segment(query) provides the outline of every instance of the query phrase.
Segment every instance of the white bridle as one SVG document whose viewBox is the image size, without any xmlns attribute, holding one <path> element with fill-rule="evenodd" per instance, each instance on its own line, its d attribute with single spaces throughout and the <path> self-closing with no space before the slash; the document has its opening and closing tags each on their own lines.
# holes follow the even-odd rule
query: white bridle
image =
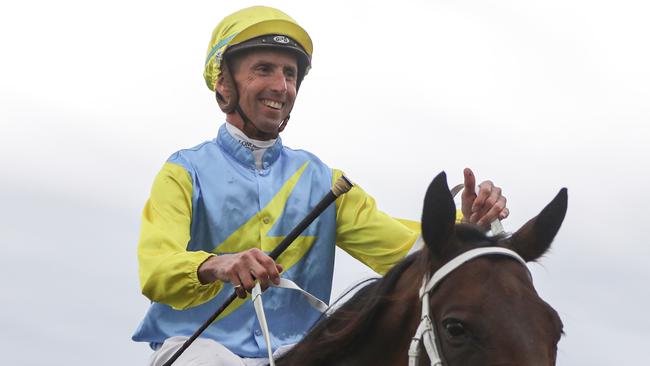
<svg viewBox="0 0 650 366">
<path fill-rule="evenodd" d="M 484 247 L 470 250 L 461 254 L 445 264 L 435 272 L 431 278 L 425 275 L 419 292 L 419 296 L 422 302 L 422 310 L 421 321 L 412 339 L 408 354 L 409 356 L 409 366 L 417 366 L 419 361 L 420 345 L 421 339 L 429 358 L 432 366 L 441 366 L 443 365 L 439 350 L 436 344 L 436 336 L 430 314 L 429 301 L 429 293 L 433 291 L 439 282 L 455 269 L 466 262 L 477 257 L 488 255 L 501 255 L 508 256 L 515 259 L 527 268 L 526 263 L 518 254 L 511 250 L 499 247 Z"/>
</svg>

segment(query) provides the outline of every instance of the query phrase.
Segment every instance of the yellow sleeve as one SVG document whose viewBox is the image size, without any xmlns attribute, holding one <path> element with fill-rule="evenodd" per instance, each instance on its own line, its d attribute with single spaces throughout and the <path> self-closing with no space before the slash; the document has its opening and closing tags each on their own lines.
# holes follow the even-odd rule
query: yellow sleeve
<svg viewBox="0 0 650 366">
<path fill-rule="evenodd" d="M 464 216 L 461 209 L 457 209 L 456 212 L 456 214 L 455 223 L 458 224 L 462 223 Z"/>
<path fill-rule="evenodd" d="M 383 275 L 406 255 L 420 235 L 420 226 L 418 222 L 407 220 L 399 220 L 391 217 L 377 209 L 374 199 L 359 187 L 355 185 L 349 192 L 343 195 L 336 200 L 337 223 L 336 240 L 338 246 L 355 258 L 359 260 L 377 272 Z M 333 170 L 333 178 L 335 182 L 343 173 L 338 170 Z"/>
<path fill-rule="evenodd" d="M 169 305 L 175 309 L 182 309 L 201 304 L 213 298 L 223 286 L 219 281 L 210 284 L 202 285 L 198 279 L 197 268 L 213 254 L 202 251 L 187 251 L 187 245 L 190 239 L 190 229 L 192 210 L 192 183 L 189 174 L 182 166 L 166 162 L 154 181 L 150 197 L 143 210 L 141 232 L 138 248 L 139 274 L 142 293 L 151 300 Z"/>
</svg>

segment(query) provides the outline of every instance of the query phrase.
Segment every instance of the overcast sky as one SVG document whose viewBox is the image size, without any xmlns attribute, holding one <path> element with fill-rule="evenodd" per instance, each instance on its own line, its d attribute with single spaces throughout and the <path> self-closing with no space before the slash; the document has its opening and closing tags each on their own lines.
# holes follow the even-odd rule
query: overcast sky
<svg viewBox="0 0 650 366">
<path fill-rule="evenodd" d="M 512 232 L 534 215 L 563 187 L 569 188 L 569 212 L 550 253 L 538 264 L 530 265 L 539 294 L 561 314 L 567 334 L 559 344 L 558 365 L 640 365 L 646 363 L 650 324 L 648 220 L 650 173 L 650 46 L 650 6 L 646 1 L 528 0 L 385 1 L 267 1 L 291 15 L 310 33 L 314 43 L 313 68 L 303 84 L 290 123 L 282 136 L 286 146 L 310 150 L 331 166 L 340 168 L 375 197 L 383 210 L 395 216 L 418 220 L 426 187 L 438 172 L 445 169 L 451 183 L 461 182 L 463 167 L 472 167 L 479 179 L 491 179 L 504 189 L 512 215 L 503 225 Z M 0 15 L 0 178 L 0 340 L 6 365 L 143 365 L 150 352 L 147 346 L 129 340 L 148 305 L 137 284 L 136 251 L 140 214 L 156 172 L 171 153 L 214 137 L 223 118 L 201 75 L 210 32 L 222 17 L 254 2 L 190 1 L 26 1 L 5 5 Z M 341 254 L 337 267 L 334 295 L 370 273 Z"/>
</svg>

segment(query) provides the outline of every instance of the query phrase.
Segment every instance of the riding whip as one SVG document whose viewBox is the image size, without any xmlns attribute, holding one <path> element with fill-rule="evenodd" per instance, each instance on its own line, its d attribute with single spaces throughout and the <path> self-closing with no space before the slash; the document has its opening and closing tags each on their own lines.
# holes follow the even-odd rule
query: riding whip
<svg viewBox="0 0 650 366">
<path fill-rule="evenodd" d="M 304 230 L 331 204 L 341 195 L 346 193 L 351 189 L 353 185 L 345 176 L 341 176 L 334 184 L 332 188 L 318 203 L 313 209 L 278 245 L 269 255 L 275 261 Z M 237 297 L 236 291 L 233 292 L 213 315 L 190 337 L 184 343 L 163 366 L 171 366 L 175 361 L 193 342 L 223 312 Z"/>
</svg>

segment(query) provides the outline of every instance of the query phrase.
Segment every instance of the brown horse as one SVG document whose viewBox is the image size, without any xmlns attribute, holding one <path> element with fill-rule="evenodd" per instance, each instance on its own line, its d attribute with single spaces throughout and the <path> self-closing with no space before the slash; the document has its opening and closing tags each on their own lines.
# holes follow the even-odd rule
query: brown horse
<svg viewBox="0 0 650 366">
<path fill-rule="evenodd" d="M 404 259 L 382 278 L 363 288 L 331 315 L 318 323 L 302 341 L 283 357 L 276 361 L 276 365 L 340 365 L 385 365 L 390 366 L 407 365 L 409 345 L 420 321 L 421 307 L 419 291 L 425 275 L 429 275 L 460 254 L 479 247 L 498 247 L 511 249 L 526 261 L 535 261 L 547 251 L 565 216 L 567 203 L 567 192 L 564 188 L 541 213 L 512 235 L 485 236 L 483 229 L 472 225 L 455 223 L 455 206 L 443 172 L 436 177 L 429 187 L 425 198 L 422 219 L 422 233 L 426 247 Z M 556 347 L 563 332 L 561 320 L 556 312 L 537 295 L 527 268 L 518 261 L 504 255 L 487 255 L 467 261 L 445 277 L 430 294 L 429 311 L 438 349 L 444 366 L 501 365 L 555 365 Z M 429 357 L 421 350 L 418 365 L 430 365 Z"/>
</svg>

